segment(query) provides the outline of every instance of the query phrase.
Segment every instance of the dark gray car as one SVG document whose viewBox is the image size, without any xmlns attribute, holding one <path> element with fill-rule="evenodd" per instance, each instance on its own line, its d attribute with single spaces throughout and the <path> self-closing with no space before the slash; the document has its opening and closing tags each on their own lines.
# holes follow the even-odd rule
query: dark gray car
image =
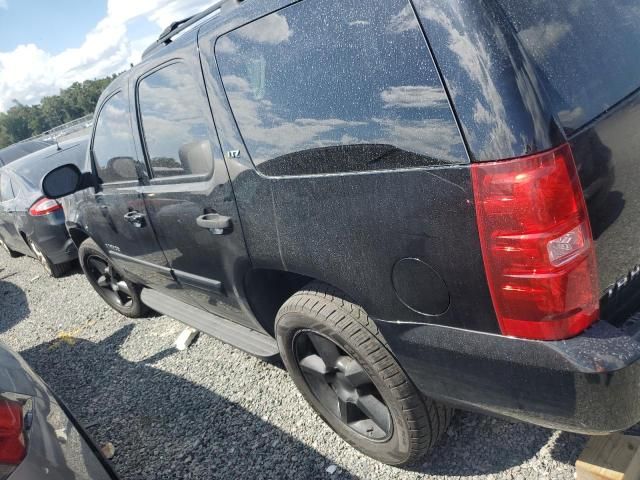
<svg viewBox="0 0 640 480">
<path fill-rule="evenodd" d="M 42 380 L 32 371 L 23 358 L 0 342 L 0 480 L 37 480 L 45 478 L 52 480 L 100 480 L 117 479 L 116 475 L 89 438 L 64 406 Z"/>
<path fill-rule="evenodd" d="M 77 258 L 77 250 L 70 238 L 65 227 L 65 215 L 61 204 L 57 201 L 46 198 L 40 187 L 41 179 L 49 170 L 65 163 L 82 164 L 86 154 L 87 138 L 83 137 L 48 147 L 23 157 L 0 169 L 0 244 L 11 256 L 28 255 L 37 258 L 49 274 L 57 277 L 67 272 L 70 262 Z"/>
</svg>

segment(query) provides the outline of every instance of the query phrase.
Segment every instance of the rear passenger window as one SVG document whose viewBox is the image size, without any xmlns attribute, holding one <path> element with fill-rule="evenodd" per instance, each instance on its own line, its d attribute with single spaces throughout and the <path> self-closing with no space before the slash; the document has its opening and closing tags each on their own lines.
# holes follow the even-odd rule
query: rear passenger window
<svg viewBox="0 0 640 480">
<path fill-rule="evenodd" d="M 145 77 L 139 82 L 138 91 L 139 109 L 149 163 L 155 177 L 206 174 L 212 170 L 213 164 L 212 150 L 206 121 L 203 111 L 205 103 L 198 91 L 198 87 L 183 63 L 174 63 Z"/>
<path fill-rule="evenodd" d="M 216 42 L 215 53 L 232 110 L 253 160 L 259 170 L 274 175 L 339 172 L 464 163 L 468 161 L 462 141 L 418 22 L 408 0 L 386 0 L 382 2 L 364 2 L 360 0 L 304 0 L 226 34 Z"/>
<path fill-rule="evenodd" d="M 0 175 L 0 201 L 6 201 L 10 200 L 14 198 L 14 193 L 11 184 L 10 178 L 5 174 Z"/>
<path fill-rule="evenodd" d="M 129 111 L 127 99 L 121 91 L 113 96 L 103 105 L 96 123 L 95 134 L 92 148 L 94 161 L 97 174 L 104 183 L 138 180 L 136 157 L 129 120 Z"/>
</svg>

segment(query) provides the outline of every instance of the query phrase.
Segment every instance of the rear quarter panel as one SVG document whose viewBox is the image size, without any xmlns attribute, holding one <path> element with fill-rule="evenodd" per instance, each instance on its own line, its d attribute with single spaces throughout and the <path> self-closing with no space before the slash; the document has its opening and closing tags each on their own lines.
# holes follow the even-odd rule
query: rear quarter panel
<svg viewBox="0 0 640 480">
<path fill-rule="evenodd" d="M 315 278 L 337 287 L 362 304 L 372 317 L 393 322 L 430 322 L 494 332 L 498 329 L 484 273 L 471 190 L 469 165 L 461 165 L 316 175 L 267 176 L 256 171 L 239 133 L 222 85 L 212 47 L 215 37 L 290 2 L 267 1 L 259 4 L 248 4 L 226 16 L 222 25 L 213 20 L 200 34 L 201 61 L 222 151 L 239 151 L 226 159 L 253 267 L 289 271 Z M 408 308 L 395 294 L 392 279 L 393 266 L 402 258 L 420 258 L 432 268 L 447 286 L 449 306 L 437 315 L 425 315 Z M 424 284 L 418 281 L 406 287 L 414 297 L 431 295 Z"/>
</svg>

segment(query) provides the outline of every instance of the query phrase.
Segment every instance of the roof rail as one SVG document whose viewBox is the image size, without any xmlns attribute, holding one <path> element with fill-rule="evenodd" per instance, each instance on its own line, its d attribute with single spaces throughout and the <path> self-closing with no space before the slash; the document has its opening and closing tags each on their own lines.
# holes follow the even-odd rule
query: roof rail
<svg viewBox="0 0 640 480">
<path fill-rule="evenodd" d="M 142 55 L 142 60 L 153 51 L 158 48 L 169 44 L 175 36 L 192 26 L 196 23 L 220 9 L 222 5 L 231 0 L 217 0 L 212 3 L 212 5 L 203 11 L 181 20 L 172 22 L 160 35 L 158 39 L 148 47 L 145 50 Z M 239 2 L 243 0 L 236 0 Z"/>
</svg>

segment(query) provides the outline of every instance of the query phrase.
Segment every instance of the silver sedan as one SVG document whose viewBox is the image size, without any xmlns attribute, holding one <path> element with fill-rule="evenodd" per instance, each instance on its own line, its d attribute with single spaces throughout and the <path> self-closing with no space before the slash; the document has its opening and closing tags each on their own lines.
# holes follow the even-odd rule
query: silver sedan
<svg viewBox="0 0 640 480">
<path fill-rule="evenodd" d="M 56 480 L 111 480 L 118 478 L 86 434 L 55 395 L 18 354 L 12 351 L 0 341 L 0 480 L 39 480 L 43 479 Z"/>
</svg>

